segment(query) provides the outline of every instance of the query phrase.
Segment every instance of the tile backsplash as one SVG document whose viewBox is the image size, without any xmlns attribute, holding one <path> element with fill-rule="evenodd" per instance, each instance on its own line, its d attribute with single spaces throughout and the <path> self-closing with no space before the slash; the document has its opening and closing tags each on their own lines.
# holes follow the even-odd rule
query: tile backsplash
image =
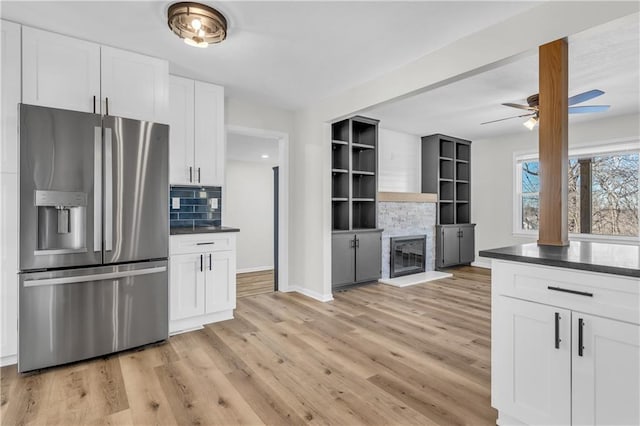
<svg viewBox="0 0 640 426">
<path fill-rule="evenodd" d="M 221 195 L 222 187 L 201 187 L 179 186 L 170 186 L 169 209 L 170 227 L 221 226 Z M 173 203 L 176 198 L 179 199 L 179 208 L 173 209 Z M 211 207 L 216 202 L 211 200 L 217 200 L 217 205 L 216 209 Z"/>
</svg>

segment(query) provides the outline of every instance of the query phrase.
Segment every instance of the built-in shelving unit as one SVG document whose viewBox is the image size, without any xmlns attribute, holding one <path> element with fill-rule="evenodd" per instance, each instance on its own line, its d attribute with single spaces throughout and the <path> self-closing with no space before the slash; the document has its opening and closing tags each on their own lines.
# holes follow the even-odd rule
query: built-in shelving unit
<svg viewBox="0 0 640 426">
<path fill-rule="evenodd" d="M 439 134 L 422 137 L 422 193 L 437 193 L 436 266 L 441 267 L 471 263 L 474 259 L 474 225 L 470 223 L 470 155 L 471 141 Z"/>
<path fill-rule="evenodd" d="M 377 162 L 377 133 L 378 120 L 357 116 L 332 124 L 332 230 L 337 231 L 367 229 L 376 229 Z"/>
</svg>

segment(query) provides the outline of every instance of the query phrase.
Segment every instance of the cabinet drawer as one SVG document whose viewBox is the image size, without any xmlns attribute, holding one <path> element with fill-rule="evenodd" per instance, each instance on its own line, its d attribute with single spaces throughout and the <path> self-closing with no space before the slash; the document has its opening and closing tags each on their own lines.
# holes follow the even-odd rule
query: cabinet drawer
<svg viewBox="0 0 640 426">
<path fill-rule="evenodd" d="M 170 236 L 170 255 L 209 252 L 235 250 L 235 241 L 236 237 L 234 233 L 218 233 L 214 234 L 203 234 L 176 236 Z"/>
<path fill-rule="evenodd" d="M 634 323 L 640 325 L 640 280 L 634 278 L 562 268 L 533 265 L 514 262 L 494 261 L 492 269 L 492 291 L 495 296 L 503 295 L 559 307 Z"/>
</svg>

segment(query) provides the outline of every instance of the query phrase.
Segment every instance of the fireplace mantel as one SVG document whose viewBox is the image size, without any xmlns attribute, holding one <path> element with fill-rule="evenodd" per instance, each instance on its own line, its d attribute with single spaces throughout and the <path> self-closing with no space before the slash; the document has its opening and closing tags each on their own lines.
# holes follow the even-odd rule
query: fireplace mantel
<svg viewBox="0 0 640 426">
<path fill-rule="evenodd" d="M 378 192 L 378 198 L 377 198 L 379 202 L 412 202 L 433 203 L 437 203 L 437 194 L 431 193 L 398 192 Z"/>
</svg>

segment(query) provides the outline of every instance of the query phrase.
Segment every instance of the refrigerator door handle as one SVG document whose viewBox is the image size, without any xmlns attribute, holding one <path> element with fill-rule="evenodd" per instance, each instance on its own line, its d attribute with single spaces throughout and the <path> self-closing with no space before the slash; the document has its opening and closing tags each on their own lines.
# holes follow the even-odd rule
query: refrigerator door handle
<svg viewBox="0 0 640 426">
<path fill-rule="evenodd" d="M 93 250 L 97 252 L 102 250 L 102 128 L 97 126 L 94 129 L 94 206 L 93 225 L 94 233 Z"/>
<path fill-rule="evenodd" d="M 77 283 L 94 281 L 107 280 L 152 274 L 164 272 L 167 270 L 167 266 L 159 266 L 146 269 L 133 270 L 116 272 L 112 272 L 97 274 L 67 277 L 42 279 L 26 280 L 24 282 L 24 287 L 31 287 L 57 285 Z"/>
<path fill-rule="evenodd" d="M 105 138 L 105 165 L 104 176 L 105 182 L 104 186 L 105 198 L 104 224 L 105 234 L 105 251 L 111 251 L 113 243 L 113 169 L 112 146 L 112 128 L 104 128 Z"/>
</svg>

